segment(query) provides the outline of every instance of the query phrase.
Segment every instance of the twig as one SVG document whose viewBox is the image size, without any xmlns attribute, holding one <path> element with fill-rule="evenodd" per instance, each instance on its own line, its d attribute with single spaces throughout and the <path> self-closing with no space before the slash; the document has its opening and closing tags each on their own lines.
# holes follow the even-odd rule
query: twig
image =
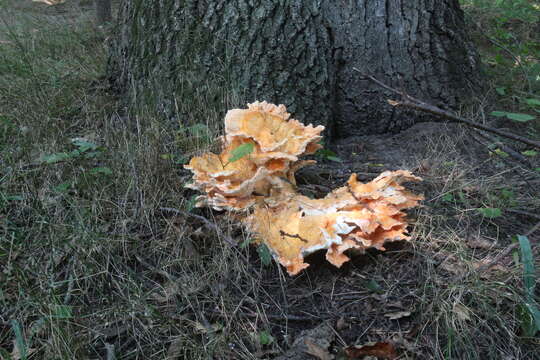
<svg viewBox="0 0 540 360">
<path fill-rule="evenodd" d="M 540 215 L 526 211 L 517 209 L 505 209 L 505 211 L 526 216 L 540 220 Z"/>
<path fill-rule="evenodd" d="M 359 73 L 365 78 L 370 80 L 385 89 L 401 96 L 402 100 L 398 101 L 392 100 L 387 100 L 390 105 L 395 106 L 403 106 L 411 108 L 442 117 L 454 122 L 461 123 L 471 127 L 496 134 L 500 136 L 524 143 L 534 147 L 540 149 L 540 142 L 535 141 L 512 133 L 473 122 L 433 105 L 426 103 L 403 92 L 395 89 L 383 83 L 370 75 L 364 74 L 359 70 L 355 68 L 352 69 Z"/>
<path fill-rule="evenodd" d="M 519 243 L 517 242 L 511 244 L 498 254 L 494 259 L 483 265 L 477 268 L 475 272 L 479 274 L 485 272 L 498 263 L 507 256 L 515 249 L 519 247 Z M 525 236 L 529 236 L 531 235 L 540 228 L 540 222 L 535 225 L 535 226 L 525 233 Z M 470 273 L 466 274 L 455 279 L 456 282 L 461 281 L 470 275 Z"/>
<path fill-rule="evenodd" d="M 481 132 L 477 130 L 472 130 L 479 136 L 491 142 L 496 144 L 501 150 L 508 154 L 508 155 L 522 164 L 530 168 L 532 167 L 528 159 L 515 150 L 498 140 L 493 136 L 489 134 Z"/>
<path fill-rule="evenodd" d="M 489 269 L 498 263 L 504 258 L 510 254 L 513 250 L 519 246 L 519 243 L 512 243 L 512 244 L 508 246 L 496 256 L 495 257 L 494 259 L 487 263 L 477 268 L 476 271 L 477 273 L 481 273 Z"/>
</svg>

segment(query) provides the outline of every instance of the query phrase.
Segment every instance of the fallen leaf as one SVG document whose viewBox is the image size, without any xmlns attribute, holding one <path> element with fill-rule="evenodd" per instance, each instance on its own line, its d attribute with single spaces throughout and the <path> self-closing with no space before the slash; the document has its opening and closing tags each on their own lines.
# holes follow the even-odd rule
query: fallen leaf
<svg viewBox="0 0 540 360">
<path fill-rule="evenodd" d="M 172 341 L 168 349 L 166 357 L 166 360 L 174 360 L 180 358 L 183 352 L 185 346 L 185 342 L 183 337 L 182 336 L 178 336 L 173 340 Z"/>
<path fill-rule="evenodd" d="M 462 275 L 466 272 L 466 267 L 452 255 L 451 255 L 445 259 L 439 266 L 441 268 L 451 273 L 458 275 Z"/>
<path fill-rule="evenodd" d="M 307 348 L 306 353 L 316 357 L 317 359 L 324 360 L 330 360 L 334 359 L 334 356 L 330 354 L 327 350 L 315 343 L 309 338 L 304 338 L 304 342 Z"/>
<path fill-rule="evenodd" d="M 357 359 L 362 358 L 366 356 L 374 356 L 378 358 L 392 360 L 397 358 L 397 353 L 395 348 L 393 344 L 386 342 L 377 342 L 375 343 L 368 343 L 364 345 L 358 346 L 350 346 L 345 349 L 345 352 L 349 359 Z"/>
<path fill-rule="evenodd" d="M 153 298 L 157 301 L 162 303 L 166 303 L 170 301 L 174 296 L 180 293 L 180 288 L 178 283 L 173 281 L 168 281 L 163 287 L 163 291 L 164 295 L 162 295 L 158 293 L 154 293 L 150 296 Z"/>
<path fill-rule="evenodd" d="M 336 324 L 336 328 L 337 330 L 341 330 L 345 329 L 348 325 L 344 318 L 342 317 L 341 317 L 337 320 Z"/>
<path fill-rule="evenodd" d="M 400 311 L 398 312 L 393 312 L 384 314 L 384 316 L 390 319 L 391 320 L 396 320 L 401 318 L 410 316 L 412 312 L 408 311 Z"/>
<path fill-rule="evenodd" d="M 468 239 L 467 244 L 470 248 L 481 249 L 489 249 L 493 247 L 494 243 L 482 237 L 476 237 Z"/>
<path fill-rule="evenodd" d="M 493 271 L 506 272 L 510 272 L 509 268 L 505 267 L 504 265 L 498 264 L 494 264 L 480 274 L 481 278 L 488 278 L 491 274 Z M 493 258 L 489 257 L 487 257 L 479 261 L 473 262 L 472 265 L 475 270 L 492 262 Z"/>
<path fill-rule="evenodd" d="M 467 307 L 461 304 L 457 303 L 453 305 L 453 312 L 455 313 L 459 320 L 465 321 L 469 321 L 470 319 L 470 314 L 469 316 L 470 311 Z"/>
<path fill-rule="evenodd" d="M 197 332 L 201 334 L 218 332 L 223 329 L 223 325 L 218 323 L 212 324 L 211 324 L 207 327 L 206 327 L 202 324 L 199 322 L 194 322 L 193 326 Z"/>
</svg>

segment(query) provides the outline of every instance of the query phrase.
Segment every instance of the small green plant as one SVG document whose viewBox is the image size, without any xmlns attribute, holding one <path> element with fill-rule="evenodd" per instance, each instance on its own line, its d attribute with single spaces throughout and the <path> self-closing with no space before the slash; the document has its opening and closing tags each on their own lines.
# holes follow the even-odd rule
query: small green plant
<svg viewBox="0 0 540 360">
<path fill-rule="evenodd" d="M 327 160 L 335 162 L 342 162 L 342 159 L 337 156 L 337 154 L 330 150 L 326 149 L 322 148 L 324 149 L 320 149 L 314 154 L 318 157 L 324 160 Z"/>
<path fill-rule="evenodd" d="M 272 260 L 272 256 L 270 251 L 268 247 L 264 244 L 260 244 L 257 248 L 257 253 L 258 253 L 262 263 L 265 267 L 270 265 Z"/>
<path fill-rule="evenodd" d="M 104 150 L 104 149 L 95 144 L 79 138 L 75 138 L 71 140 L 71 144 L 77 148 L 69 152 L 59 152 L 50 154 L 44 156 L 40 159 L 43 164 L 53 164 L 73 159 L 89 159 L 94 158 L 101 154 Z"/>
<path fill-rule="evenodd" d="M 499 208 L 479 208 L 477 209 L 480 214 L 485 217 L 491 219 L 499 217 L 502 215 L 502 210 Z"/>
<path fill-rule="evenodd" d="M 268 331 L 262 331 L 258 334 L 259 342 L 260 344 L 264 346 L 265 345 L 269 345 L 273 343 L 275 339 L 274 338 Z"/>
</svg>

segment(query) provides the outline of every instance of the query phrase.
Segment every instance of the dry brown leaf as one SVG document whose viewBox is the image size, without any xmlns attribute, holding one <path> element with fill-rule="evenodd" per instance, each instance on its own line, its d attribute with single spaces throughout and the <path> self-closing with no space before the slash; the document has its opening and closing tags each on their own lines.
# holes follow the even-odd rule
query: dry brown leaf
<svg viewBox="0 0 540 360">
<path fill-rule="evenodd" d="M 439 266 L 439 267 L 449 272 L 457 275 L 461 275 L 465 274 L 466 270 L 467 270 L 463 263 L 456 259 L 456 257 L 452 255 L 449 255 Z"/>
<path fill-rule="evenodd" d="M 348 323 L 346 321 L 343 317 L 341 317 L 337 320 L 336 325 L 336 329 L 339 330 L 343 330 L 348 327 Z"/>
<path fill-rule="evenodd" d="M 464 321 L 470 321 L 470 310 L 464 305 L 457 303 L 453 305 L 453 311 L 456 315 L 459 320 Z"/>
<path fill-rule="evenodd" d="M 474 237 L 469 239 L 468 238 L 467 244 L 470 248 L 479 249 L 489 249 L 493 248 L 495 244 L 493 242 L 486 239 L 482 237 Z"/>
<path fill-rule="evenodd" d="M 368 343 L 364 345 L 358 346 L 350 346 L 345 349 L 345 352 L 349 359 L 358 359 L 362 358 L 366 356 L 374 356 L 380 359 L 387 359 L 392 360 L 397 358 L 397 351 L 392 343 L 384 342 L 377 342 L 375 343 Z"/>
<path fill-rule="evenodd" d="M 398 312 L 393 312 L 384 314 L 384 316 L 390 319 L 391 320 L 396 320 L 401 318 L 410 316 L 412 312 L 408 311 L 400 311 Z"/>
<path fill-rule="evenodd" d="M 181 336 L 177 336 L 171 343 L 167 351 L 166 360 L 175 360 L 180 358 L 183 352 L 185 346 L 185 342 L 183 337 Z"/>
<path fill-rule="evenodd" d="M 163 287 L 163 291 L 164 295 L 162 295 L 158 293 L 154 293 L 150 296 L 153 298 L 157 301 L 161 303 L 166 303 L 170 302 L 172 298 L 176 295 L 180 293 L 180 289 L 179 284 L 175 281 L 167 281 Z"/>
<path fill-rule="evenodd" d="M 304 340 L 307 350 L 305 351 L 306 353 L 316 357 L 317 359 L 322 360 L 331 360 L 335 357 L 331 354 L 325 349 L 314 342 L 309 338 L 305 338 Z"/>
<path fill-rule="evenodd" d="M 202 334 L 218 332 L 222 330 L 223 327 L 224 326 L 218 323 L 210 324 L 207 326 L 205 326 L 199 322 L 195 321 L 194 323 L 193 321 L 193 326 L 196 332 Z"/>
</svg>

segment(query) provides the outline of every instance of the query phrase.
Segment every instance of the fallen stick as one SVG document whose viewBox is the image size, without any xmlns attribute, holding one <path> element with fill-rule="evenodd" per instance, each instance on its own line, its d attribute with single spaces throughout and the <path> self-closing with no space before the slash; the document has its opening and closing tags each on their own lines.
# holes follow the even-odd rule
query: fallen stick
<svg viewBox="0 0 540 360">
<path fill-rule="evenodd" d="M 512 148 L 502 142 L 498 140 L 492 135 L 475 130 L 472 130 L 479 136 L 494 144 L 496 144 L 498 148 L 520 163 L 532 169 L 532 167 L 528 159 Z"/>
<path fill-rule="evenodd" d="M 372 81 L 385 89 L 401 96 L 402 100 L 398 101 L 392 100 L 387 100 L 388 103 L 393 106 L 404 106 L 445 118 L 451 121 L 461 123 L 471 127 L 496 134 L 503 137 L 527 144 L 536 148 L 540 149 L 540 142 L 535 141 L 512 133 L 473 122 L 464 118 L 458 116 L 450 112 L 433 105 L 426 103 L 407 94 L 391 87 L 371 76 L 363 73 L 355 67 L 353 70 L 361 74 L 361 76 Z"/>
<path fill-rule="evenodd" d="M 475 271 L 478 275 L 488 270 L 492 267 L 496 265 L 503 259 L 507 256 L 515 249 L 519 247 L 519 243 L 515 242 L 506 247 L 506 248 L 497 255 L 492 260 L 485 264 L 477 268 Z M 535 226 L 530 229 L 525 235 L 527 237 L 531 235 L 535 232 L 540 228 L 540 221 Z M 468 272 L 462 276 L 455 277 L 455 282 L 459 282 L 470 276 L 472 272 Z"/>
</svg>

